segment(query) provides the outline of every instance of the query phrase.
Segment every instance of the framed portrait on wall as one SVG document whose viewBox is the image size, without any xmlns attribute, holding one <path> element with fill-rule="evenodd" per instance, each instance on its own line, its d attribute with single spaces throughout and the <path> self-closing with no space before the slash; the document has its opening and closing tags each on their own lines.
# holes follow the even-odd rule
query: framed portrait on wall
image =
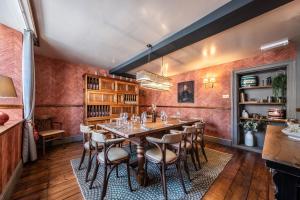
<svg viewBox="0 0 300 200">
<path fill-rule="evenodd" d="M 194 103 L 194 81 L 189 81 L 185 82 L 182 82 L 178 83 L 178 103 Z"/>
</svg>

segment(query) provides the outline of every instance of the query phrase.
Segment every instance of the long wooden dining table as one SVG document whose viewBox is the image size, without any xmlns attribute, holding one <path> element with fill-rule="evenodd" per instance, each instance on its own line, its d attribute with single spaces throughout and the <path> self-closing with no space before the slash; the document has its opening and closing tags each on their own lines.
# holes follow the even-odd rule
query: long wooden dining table
<svg viewBox="0 0 300 200">
<path fill-rule="evenodd" d="M 145 176 L 145 172 L 144 168 L 145 158 L 144 154 L 145 152 L 146 137 L 148 136 L 166 132 L 172 129 L 177 129 L 183 126 L 192 124 L 199 121 L 199 119 L 169 119 L 167 123 L 162 122 L 160 119 L 155 122 L 146 122 L 143 127 L 140 123 L 135 123 L 131 129 L 126 126 L 117 126 L 116 123 L 99 124 L 100 127 L 118 136 L 126 138 L 136 145 L 137 151 L 137 160 L 134 162 L 132 162 L 132 166 L 136 169 L 134 171 L 137 182 L 142 186 L 146 185 L 147 178 Z"/>
</svg>

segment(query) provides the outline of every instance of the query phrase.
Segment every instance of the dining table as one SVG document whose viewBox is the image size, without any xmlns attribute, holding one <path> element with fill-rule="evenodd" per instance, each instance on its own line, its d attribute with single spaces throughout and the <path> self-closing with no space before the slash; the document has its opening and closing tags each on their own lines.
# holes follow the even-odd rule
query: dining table
<svg viewBox="0 0 300 200">
<path fill-rule="evenodd" d="M 138 122 L 132 124 L 132 126 L 124 125 L 120 125 L 115 122 L 111 123 L 98 124 L 101 128 L 106 130 L 117 136 L 122 137 L 128 139 L 132 143 L 136 145 L 137 159 L 131 162 L 132 168 L 137 181 L 141 186 L 147 186 L 147 178 L 145 174 L 144 163 L 145 165 L 145 145 L 147 144 L 146 139 L 147 136 L 152 136 L 160 133 L 164 134 L 169 132 L 169 130 L 174 129 L 178 129 L 184 126 L 188 126 L 200 121 L 199 119 L 168 119 L 168 121 L 162 121 L 158 118 L 155 123 L 150 119 L 142 124 Z"/>
</svg>

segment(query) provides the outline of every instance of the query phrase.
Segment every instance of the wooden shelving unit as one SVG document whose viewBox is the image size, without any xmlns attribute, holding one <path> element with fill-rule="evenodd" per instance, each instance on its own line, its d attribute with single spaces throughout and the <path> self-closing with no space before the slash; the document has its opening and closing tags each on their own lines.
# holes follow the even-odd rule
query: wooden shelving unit
<svg viewBox="0 0 300 200">
<path fill-rule="evenodd" d="M 273 90 L 271 85 L 263 85 L 268 77 L 274 77 L 283 72 L 287 74 L 287 75 L 291 72 L 290 63 L 283 64 L 277 64 L 260 67 L 249 69 L 244 69 L 233 72 L 233 100 L 232 124 L 233 130 L 233 146 L 246 150 L 252 151 L 260 153 L 263 147 L 265 134 L 265 128 L 261 128 L 256 132 L 254 134 L 255 145 L 252 147 L 246 146 L 245 143 L 244 130 L 239 124 L 248 120 L 260 121 L 266 124 L 279 125 L 284 125 L 287 120 L 285 119 L 274 119 L 268 118 L 268 112 L 269 108 L 285 108 L 289 117 L 292 113 L 288 113 L 288 105 L 290 106 L 291 101 L 289 96 L 287 92 L 286 100 L 284 103 L 278 102 L 266 102 L 267 96 L 273 96 Z M 257 76 L 258 84 L 257 86 L 241 87 L 241 77 L 247 75 L 253 75 Z M 242 112 L 244 109 L 249 113 L 250 117 L 248 118 L 242 118 Z M 263 116 L 263 118 L 256 118 L 252 117 L 255 113 L 259 116 Z M 244 96 L 245 101 L 243 103 L 241 100 L 241 96 Z M 288 82 L 292 82 L 289 76 L 287 78 Z M 241 95 L 242 92 L 245 95 Z"/>
<path fill-rule="evenodd" d="M 88 125 L 93 124 L 109 122 L 111 118 L 118 118 L 121 112 L 126 112 L 129 114 L 129 118 L 133 114 L 138 114 L 139 110 L 139 86 L 137 82 L 133 81 L 129 81 L 112 78 L 103 76 L 99 76 L 90 74 L 86 74 L 83 76 L 84 86 L 84 123 Z"/>
</svg>

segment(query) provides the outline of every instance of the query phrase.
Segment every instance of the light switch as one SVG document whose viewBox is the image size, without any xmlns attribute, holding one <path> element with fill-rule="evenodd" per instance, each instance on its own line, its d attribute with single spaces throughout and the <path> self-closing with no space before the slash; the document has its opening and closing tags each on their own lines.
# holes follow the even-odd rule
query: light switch
<svg viewBox="0 0 300 200">
<path fill-rule="evenodd" d="M 229 98 L 229 95 L 227 93 L 226 95 L 222 95 L 222 98 L 227 99 L 225 98 Z"/>
</svg>

